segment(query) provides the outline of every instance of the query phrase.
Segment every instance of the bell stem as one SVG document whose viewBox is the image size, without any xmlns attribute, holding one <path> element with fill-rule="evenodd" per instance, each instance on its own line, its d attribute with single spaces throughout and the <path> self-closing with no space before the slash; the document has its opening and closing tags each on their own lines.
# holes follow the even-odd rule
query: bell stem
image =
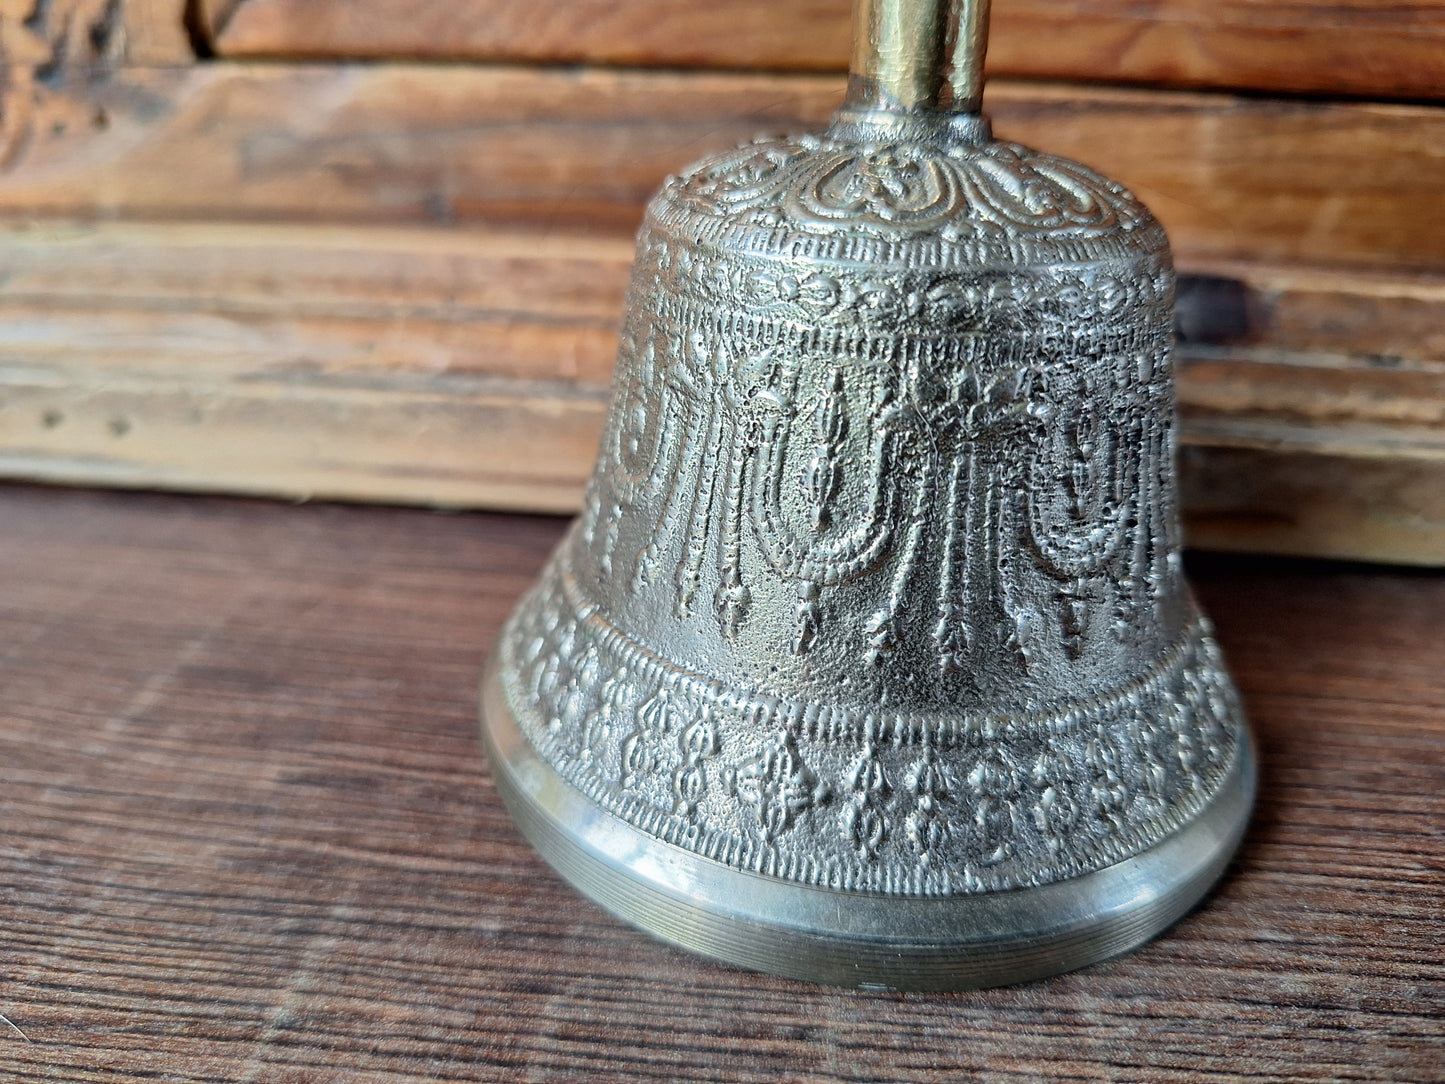
<svg viewBox="0 0 1445 1084">
<path fill-rule="evenodd" d="M 850 105 L 906 112 L 947 110 L 951 112 L 978 113 L 981 100 L 989 0 L 857 0 L 854 18 L 854 38 L 848 100 Z"/>
<path fill-rule="evenodd" d="M 984 65 L 987 43 L 990 0 L 955 0 L 953 6 L 955 14 L 953 22 L 954 30 L 951 68 L 948 78 L 952 93 L 951 110 L 974 114 L 980 113 L 984 80 Z"/>
</svg>

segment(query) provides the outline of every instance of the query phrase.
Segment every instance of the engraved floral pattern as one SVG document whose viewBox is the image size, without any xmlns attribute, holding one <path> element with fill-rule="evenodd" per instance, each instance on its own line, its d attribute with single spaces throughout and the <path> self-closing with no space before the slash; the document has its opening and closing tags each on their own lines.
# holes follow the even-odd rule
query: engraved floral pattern
<svg viewBox="0 0 1445 1084">
<path fill-rule="evenodd" d="M 820 223 L 842 221 L 853 229 L 860 223 L 914 228 L 938 223 L 957 213 L 959 206 L 958 176 L 943 155 L 913 147 L 892 147 L 872 153 L 838 152 L 815 165 L 810 163 L 809 176 L 792 195 L 802 213 Z"/>
<path fill-rule="evenodd" d="M 760 143 L 705 161 L 664 188 L 644 223 L 602 461 L 580 524 L 501 640 L 503 694 L 529 741 L 562 776 L 608 812 L 660 839 L 735 867 L 804 883 L 912 896 L 966 894 L 1061 881 L 1142 852 L 1212 803 L 1245 750 L 1238 700 L 1182 582 L 1174 498 L 1169 254 L 1157 222 L 1123 190 L 1082 167 L 1005 143 L 942 150 L 905 144 L 863 147 L 806 139 Z"/>
<path fill-rule="evenodd" d="M 765 743 L 757 753 L 743 761 L 736 769 L 734 787 L 737 796 L 753 813 L 765 839 L 774 840 L 792 825 L 798 816 L 824 799 L 827 791 L 820 787 L 814 774 L 799 758 L 792 736 L 784 732 Z"/>
<path fill-rule="evenodd" d="M 865 744 L 863 751 L 849 774 L 847 782 L 851 795 L 843 816 L 844 830 L 861 855 L 868 859 L 875 859 L 889 832 L 886 803 L 892 789 L 887 772 L 874 744 L 870 741 Z"/>
<path fill-rule="evenodd" d="M 1150 221 L 1125 189 L 1077 163 L 1006 142 L 950 151 L 909 143 L 870 147 L 814 141 L 763 141 L 709 159 L 663 192 L 662 204 L 674 199 L 693 209 L 758 226 L 792 226 L 827 231 L 845 223 L 849 231 L 910 235 L 948 229 L 953 241 L 971 241 L 992 250 L 1004 246 L 1010 236 L 1101 236 Z"/>
<path fill-rule="evenodd" d="M 1200 626 L 1162 669 L 1106 699 L 1075 703 L 1061 716 L 999 716 L 970 723 L 873 715 L 820 717 L 810 727 L 804 706 L 744 699 L 644 662 L 637 650 L 570 621 L 551 627 L 534 617 L 506 630 L 503 659 L 523 695 L 507 694 L 531 741 L 592 798 L 670 841 L 745 868 L 865 890 L 931 895 L 986 891 L 1076 875 L 1146 846 L 1212 798 L 1241 749 L 1236 703 L 1217 672 L 1217 651 Z M 626 675 L 630 699 L 605 680 L 588 694 L 570 681 L 542 681 L 562 643 L 578 664 L 596 655 L 600 670 Z M 566 613 L 573 605 L 555 581 L 547 589 L 546 613 Z M 832 866 L 789 867 L 792 855 L 829 855 Z M 529 708 L 538 687 L 551 689 L 539 708 Z"/>
</svg>

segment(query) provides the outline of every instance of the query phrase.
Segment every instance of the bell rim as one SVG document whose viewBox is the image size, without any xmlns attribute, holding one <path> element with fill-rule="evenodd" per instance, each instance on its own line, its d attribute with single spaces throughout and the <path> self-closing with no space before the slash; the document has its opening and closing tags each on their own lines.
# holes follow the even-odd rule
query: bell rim
<svg viewBox="0 0 1445 1084">
<path fill-rule="evenodd" d="M 1069 972 L 1125 953 L 1156 937 L 1190 911 L 1219 879 L 1245 835 L 1256 788 L 1255 755 L 1246 725 L 1233 760 L 1212 801 L 1187 825 L 1138 854 L 1089 873 L 1047 884 L 976 894 L 907 897 L 810 885 L 729 866 L 650 835 L 600 806 L 563 777 L 531 744 L 506 704 L 495 653 L 482 677 L 481 729 L 495 784 L 519 831 L 563 880 L 602 908 L 662 941 L 721 963 L 829 985 L 906 990 L 962 990 L 1012 984 Z"/>
</svg>

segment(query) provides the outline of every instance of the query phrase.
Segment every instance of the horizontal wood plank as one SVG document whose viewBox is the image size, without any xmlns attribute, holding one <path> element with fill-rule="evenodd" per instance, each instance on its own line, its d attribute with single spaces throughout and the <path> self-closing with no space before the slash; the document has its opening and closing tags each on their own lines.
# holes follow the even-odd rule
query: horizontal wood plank
<svg viewBox="0 0 1445 1084">
<path fill-rule="evenodd" d="M 1263 439 L 1252 445 L 1242 440 L 1236 447 L 1215 443 L 1195 424 L 1195 442 L 1182 448 L 1180 468 L 1181 492 L 1187 544 L 1198 549 L 1309 556 L 1445 567 L 1445 458 L 1371 454 L 1316 454 Z"/>
<path fill-rule="evenodd" d="M 600 432 L 631 251 L 629 240 L 558 233 L 399 227 L 117 224 L 11 229 L 0 238 L 0 468 L 10 478 L 571 512 L 578 504 Z M 1424 276 L 1401 277 L 1218 263 L 1182 268 L 1180 394 L 1192 511 L 1212 545 L 1445 564 L 1445 280 Z"/>
<path fill-rule="evenodd" d="M 260 366 L 266 354 L 300 372 L 368 371 L 503 377 L 603 385 L 608 381 L 634 248 L 631 236 L 553 229 L 305 224 L 42 221 L 0 226 L 0 303 L 16 320 L 49 313 L 60 319 L 107 313 L 148 321 L 158 335 L 173 322 L 193 350 L 210 327 L 214 349 L 197 350 L 178 372 L 206 371 L 211 354 L 258 348 L 252 359 Z M 1276 362 L 1318 371 L 1321 388 L 1346 369 L 1402 385 L 1445 368 L 1445 275 L 1180 258 L 1177 300 L 1180 355 L 1200 364 L 1215 358 L 1241 359 L 1260 369 Z M 63 350 L 69 341 L 92 352 L 113 339 L 103 335 L 31 337 L 15 323 L 8 341 Z M 1361 397 L 1356 409 L 1369 410 L 1372 399 Z"/>
<path fill-rule="evenodd" d="M 724 0 L 706 5 L 689 0 L 572 0 L 564 5 L 540 5 L 523 0 L 485 0 L 464 4 L 434 0 L 207 0 L 207 22 L 217 54 L 237 58 L 327 58 L 493 60 L 786 70 L 845 70 L 850 30 L 850 0 Z M 1385 97 L 1436 98 L 1444 97 L 1445 3 L 1435 0 L 1401 3 L 1241 0 L 996 0 L 993 8 L 988 70 L 995 76 Z"/>
<path fill-rule="evenodd" d="M 67 114 L 16 145 L 0 177 L 0 214 L 14 219 L 36 214 L 199 219 L 338 219 L 384 221 L 480 221 L 631 228 L 662 177 L 704 154 L 767 132 L 808 130 L 823 125 L 842 91 L 832 76 L 725 75 L 392 65 L 337 66 L 203 65 L 187 71 L 124 72 L 74 90 Z M 1069 88 L 999 82 L 987 98 L 1000 135 L 1079 159 L 1132 186 L 1166 224 L 1181 259 L 1221 258 L 1438 270 L 1445 265 L 1445 216 L 1438 214 L 1445 108 L 1243 99 L 1230 96 Z"/>
<path fill-rule="evenodd" d="M 1252 828 L 1229 872 L 1200 908 L 1137 953 L 1029 986 L 959 994 L 893 994 L 829 989 L 721 967 L 654 943 L 575 895 L 522 841 L 497 796 L 476 730 L 476 679 L 500 624 L 564 529 L 559 520 L 23 488 L 0 489 L 5 695 L 0 701 L 1 936 L 6 959 L 0 1030 L 0 1076 L 9 1084 L 187 1081 L 341 1084 L 581 1082 L 780 1084 L 1040 1080 L 1070 1084 L 1262 1081 L 1438 1084 L 1445 973 L 1439 902 L 1445 889 L 1445 670 L 1438 659 L 1445 576 L 1259 559 L 1191 561 L 1190 574 L 1240 685 L 1260 753 L 1261 785 Z"/>
</svg>

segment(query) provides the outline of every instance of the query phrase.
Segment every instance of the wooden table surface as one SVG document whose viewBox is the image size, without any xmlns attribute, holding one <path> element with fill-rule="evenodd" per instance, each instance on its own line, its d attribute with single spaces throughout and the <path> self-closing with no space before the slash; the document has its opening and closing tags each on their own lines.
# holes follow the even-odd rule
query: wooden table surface
<svg viewBox="0 0 1445 1084">
<path fill-rule="evenodd" d="M 883 994 L 823 988 L 726 969 L 667 948 L 623 926 L 564 887 L 519 839 L 499 802 L 476 738 L 473 688 L 500 621 L 560 533 L 556 519 L 0 487 L 0 961 L 0 1080 L 391 1082 L 521 1080 L 884 1081 L 1442 1080 L 1445 1072 L 1445 575 L 1236 557 L 1193 559 L 1191 572 L 1239 678 L 1263 755 L 1261 803 L 1241 856 L 1205 906 L 1135 955 L 1027 987 L 945 995 Z"/>
</svg>

